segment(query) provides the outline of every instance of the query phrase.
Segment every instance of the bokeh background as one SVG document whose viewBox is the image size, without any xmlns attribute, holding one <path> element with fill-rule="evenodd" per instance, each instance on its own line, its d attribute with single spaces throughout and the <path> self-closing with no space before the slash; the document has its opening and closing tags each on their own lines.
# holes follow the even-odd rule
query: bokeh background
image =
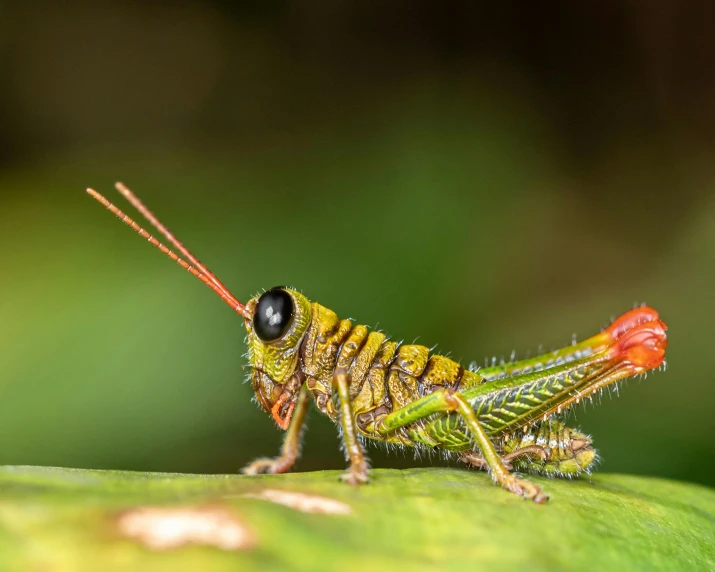
<svg viewBox="0 0 715 572">
<path fill-rule="evenodd" d="M 715 303 L 715 8 L 707 1 L 528 5 L 509 12 L 490 3 L 255 1 L 245 2 L 93 1 L 0 4 L 0 463 L 166 471 L 233 472 L 256 456 L 277 453 L 281 436 L 271 420 L 253 404 L 246 374 L 242 322 L 209 290 L 145 244 L 83 193 L 91 185 L 122 203 L 111 185 L 125 181 L 242 300 L 276 284 L 291 284 L 339 313 L 407 340 L 433 345 L 466 362 L 516 352 L 522 356 L 592 334 L 635 303 L 646 301 L 659 310 L 670 327 L 669 370 L 623 387 L 620 397 L 576 409 L 571 421 L 593 435 L 604 460 L 601 469 L 715 484 L 713 342 Z M 327 420 L 313 413 L 300 470 L 343 467 L 336 431 Z M 371 449 L 377 466 L 415 466 L 412 455 Z"/>
</svg>

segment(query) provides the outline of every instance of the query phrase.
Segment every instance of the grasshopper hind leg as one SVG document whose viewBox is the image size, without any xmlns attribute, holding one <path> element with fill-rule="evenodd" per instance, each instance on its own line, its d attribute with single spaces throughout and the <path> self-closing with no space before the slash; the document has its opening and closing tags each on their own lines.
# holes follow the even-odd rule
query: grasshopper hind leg
<svg viewBox="0 0 715 572">
<path fill-rule="evenodd" d="M 510 473 L 503 461 L 499 452 L 481 424 L 469 403 L 461 393 L 448 389 L 442 389 L 425 396 L 386 416 L 379 427 L 380 434 L 387 435 L 402 427 L 406 427 L 440 412 L 451 413 L 447 418 L 461 418 L 472 441 L 487 465 L 493 479 L 509 491 L 538 503 L 545 503 L 549 498 L 539 487 Z M 430 424 L 426 429 L 427 436 L 434 438 L 434 445 L 440 444 L 439 434 L 429 435 Z"/>
</svg>

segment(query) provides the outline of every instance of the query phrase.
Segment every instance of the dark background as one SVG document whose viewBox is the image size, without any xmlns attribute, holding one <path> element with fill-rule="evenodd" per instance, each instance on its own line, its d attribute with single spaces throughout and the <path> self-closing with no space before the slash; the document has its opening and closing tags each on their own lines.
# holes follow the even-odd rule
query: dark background
<svg viewBox="0 0 715 572">
<path fill-rule="evenodd" d="M 91 185 L 124 205 L 112 187 L 115 180 L 127 182 L 242 300 L 273 284 L 291 284 L 335 311 L 403 339 L 434 345 L 463 361 L 561 346 L 596 332 L 614 316 L 645 300 L 659 310 L 670 328 L 669 370 L 622 387 L 620 398 L 576 409 L 570 422 L 591 433 L 604 459 L 600 470 L 647 474 L 715 484 L 713 342 L 715 267 L 715 10 L 710 2 L 629 2 L 583 6 L 568 2 L 498 8 L 486 3 L 376 2 L 0 2 L 0 463 L 193 472 L 233 472 L 256 456 L 277 453 L 281 436 L 271 420 L 252 403 L 245 368 L 242 322 L 218 298 L 131 233 L 83 193 Z M 343 467 L 336 430 L 313 413 L 300 470 Z M 378 466 L 414 466 L 413 455 L 370 450 Z"/>
</svg>

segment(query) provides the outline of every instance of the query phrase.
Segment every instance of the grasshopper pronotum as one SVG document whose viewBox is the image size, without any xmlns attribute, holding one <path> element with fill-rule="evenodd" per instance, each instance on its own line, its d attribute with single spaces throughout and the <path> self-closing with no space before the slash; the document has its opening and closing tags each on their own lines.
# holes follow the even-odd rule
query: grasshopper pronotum
<svg viewBox="0 0 715 572">
<path fill-rule="evenodd" d="M 588 470 L 597 456 L 589 437 L 564 425 L 559 417 L 569 407 L 615 382 L 663 366 L 667 342 L 666 327 L 655 310 L 644 306 L 627 312 L 600 333 L 584 341 L 534 358 L 480 368 L 465 368 L 449 358 L 431 353 L 428 347 L 391 342 L 385 334 L 340 318 L 331 310 L 286 287 L 275 287 L 243 304 L 120 182 L 115 188 L 153 225 L 183 258 L 165 246 L 95 190 L 87 189 L 88 193 L 149 242 L 211 288 L 245 320 L 251 381 L 258 403 L 286 433 L 279 457 L 258 459 L 244 469 L 244 473 L 284 473 L 292 467 L 299 456 L 301 431 L 312 396 L 318 409 L 340 425 L 349 466 L 342 479 L 352 485 L 368 483 L 368 466 L 361 443 L 365 438 L 410 447 L 436 449 L 455 454 L 467 465 L 489 470 L 494 480 L 506 489 L 540 503 L 549 499 L 538 486 L 511 473 L 512 468 L 548 475 L 571 476 Z"/>
</svg>

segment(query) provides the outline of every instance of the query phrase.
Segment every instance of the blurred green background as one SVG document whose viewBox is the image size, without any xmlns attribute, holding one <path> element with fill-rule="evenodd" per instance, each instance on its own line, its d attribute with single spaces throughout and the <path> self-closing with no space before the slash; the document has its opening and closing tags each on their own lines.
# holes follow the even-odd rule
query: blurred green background
<svg viewBox="0 0 715 572">
<path fill-rule="evenodd" d="M 242 322 L 210 291 L 146 245 L 83 193 L 90 185 L 124 205 L 111 185 L 121 179 L 244 301 L 262 288 L 288 283 L 339 313 L 403 339 L 433 345 L 463 361 L 560 346 L 593 333 L 638 301 L 656 307 L 670 327 L 669 370 L 623 387 L 620 397 L 575 410 L 570 421 L 592 434 L 604 460 L 601 469 L 715 484 L 713 441 L 712 317 L 715 311 L 715 38 L 711 3 L 625 3 L 620 6 L 526 5 L 513 12 L 485 3 L 375 2 L 46 2 L 0 3 L 0 463 L 166 471 L 233 472 L 256 456 L 277 453 L 281 436 L 273 422 L 252 403 L 245 367 Z M 300 470 L 343 467 L 337 433 L 327 420 L 312 413 Z M 410 466 L 427 461 L 374 448 L 369 453 L 378 466 Z"/>
</svg>

